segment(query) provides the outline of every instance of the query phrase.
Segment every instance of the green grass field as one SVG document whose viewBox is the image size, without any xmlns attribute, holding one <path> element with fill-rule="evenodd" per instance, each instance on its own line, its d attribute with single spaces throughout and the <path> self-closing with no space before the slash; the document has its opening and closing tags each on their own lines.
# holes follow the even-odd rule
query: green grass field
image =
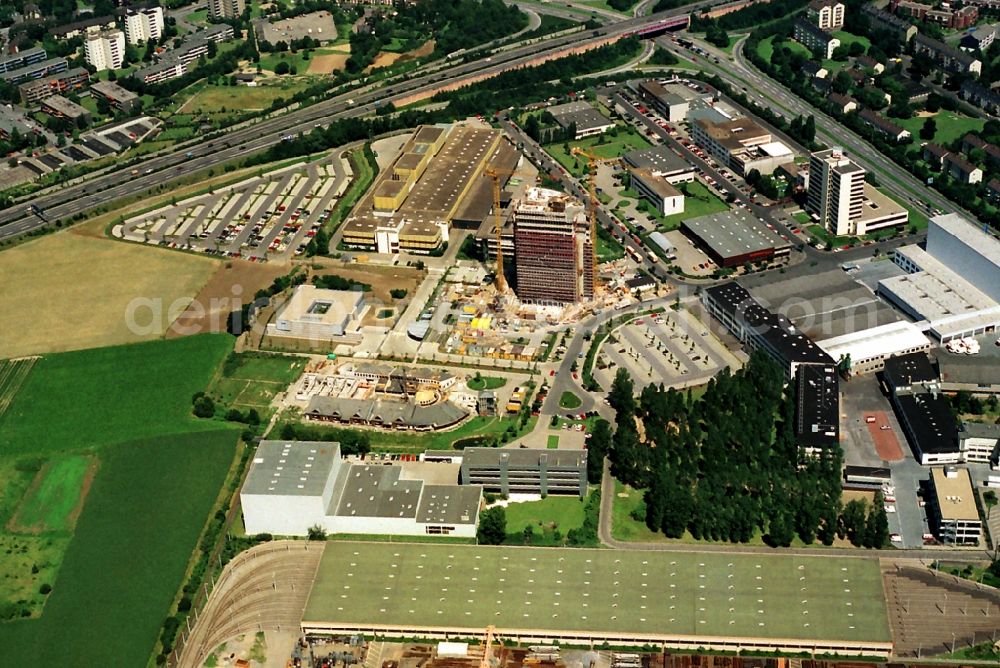
<svg viewBox="0 0 1000 668">
<path fill-rule="evenodd" d="M 871 44 L 869 38 L 862 36 L 858 36 L 843 30 L 833 32 L 834 37 L 840 40 L 842 46 L 849 46 L 854 43 L 860 43 L 864 47 L 866 51 Z"/>
<path fill-rule="evenodd" d="M 249 87 L 245 86 L 216 86 L 210 85 L 202 87 L 189 101 L 184 107 L 186 111 L 197 113 L 215 113 L 224 111 L 258 110 L 268 108 L 276 99 L 289 99 L 297 92 L 305 88 L 305 85 L 264 86 Z M 300 67 L 299 72 L 304 74 L 304 69 Z"/>
<path fill-rule="evenodd" d="M 230 430 L 172 435 L 117 444 L 102 451 L 100 471 L 93 485 L 41 618 L 0 624 L 0 645 L 4 665 L 57 664 L 65 659 L 66 648 L 71 646 L 76 664 L 90 666 L 144 666 L 185 571 L 192 550 L 233 459 L 236 434 Z"/>
<path fill-rule="evenodd" d="M 649 142 L 640 134 L 632 128 L 621 123 L 617 127 L 617 136 L 612 136 L 607 134 L 599 135 L 568 143 L 571 152 L 573 148 L 584 148 L 590 150 L 600 158 L 615 158 L 633 150 L 651 147 Z M 544 146 L 545 150 L 557 161 L 571 173 L 577 176 L 582 175 L 587 168 L 587 159 L 583 157 L 577 157 L 566 151 L 565 142 L 557 142 Z"/>
<path fill-rule="evenodd" d="M 309 66 L 310 60 L 303 57 L 305 51 L 299 51 L 293 55 L 291 52 L 277 52 L 261 54 L 260 65 L 263 69 L 273 72 L 275 67 L 281 62 L 286 62 L 291 67 L 295 68 L 297 74 L 306 74 Z"/>
<path fill-rule="evenodd" d="M 564 536 L 568 530 L 581 526 L 584 520 L 585 500 L 581 500 L 578 496 L 550 495 L 541 500 L 515 503 L 509 503 L 505 508 L 507 523 L 507 532 L 516 543 L 523 533 L 525 527 L 531 525 L 539 535 L 546 529 L 558 528 Z"/>
<path fill-rule="evenodd" d="M 191 416 L 191 396 L 208 385 L 234 341 L 224 334 L 203 336 L 49 355 L 39 359 L 0 424 L 0 574 L 0 618 L 35 616 L 0 625 L 0 664 L 60 663 L 68 645 L 80 665 L 146 665 L 198 538 L 234 458 L 238 432 L 225 423 L 198 420 Z M 38 591 L 43 583 L 53 587 L 48 597 Z M 98 461 L 91 483 L 89 467 Z"/>
<path fill-rule="evenodd" d="M 417 545 L 396 544 L 392 549 L 369 543 L 328 543 L 304 615 L 304 621 L 405 627 L 409 636 L 419 627 L 446 627 L 478 630 L 489 624 L 504 628 L 583 632 L 589 634 L 682 635 L 891 642 L 884 597 L 871 595 L 882 590 L 879 563 L 874 559 L 699 553 L 592 550 L 559 550 L 512 547 Z"/>
<path fill-rule="evenodd" d="M 381 451 L 417 453 L 427 450 L 449 450 L 456 440 L 475 436 L 500 435 L 511 426 L 517 426 L 519 420 L 514 417 L 486 417 L 474 416 L 455 429 L 439 432 L 406 433 L 387 431 L 369 431 L 372 451 Z M 533 416 L 528 421 L 524 429 L 519 433 L 528 433 L 533 429 L 538 418 Z"/>
<path fill-rule="evenodd" d="M 0 360 L 0 417 L 4 414 L 27 377 L 37 358 L 27 358 L 16 360 Z"/>
<path fill-rule="evenodd" d="M 480 377 L 471 379 L 466 383 L 469 389 L 477 391 L 484 390 L 493 390 L 501 388 L 506 384 L 507 380 L 501 377 L 481 376 Z"/>
<path fill-rule="evenodd" d="M 579 407 L 582 403 L 581 399 L 574 393 L 570 391 L 564 391 L 560 397 L 560 401 L 559 402 L 560 408 L 567 409 L 574 409 Z"/>
<path fill-rule="evenodd" d="M 290 383 L 299 377 L 305 365 L 305 360 L 298 357 L 250 353 L 232 354 L 232 369 L 229 362 L 224 365 L 222 373 L 212 383 L 208 392 L 218 402 L 244 411 L 253 407 L 262 415 L 268 410 L 271 402 L 278 393 L 286 390 Z"/>
<path fill-rule="evenodd" d="M 40 471 L 35 482 L 21 501 L 12 523 L 16 530 L 27 532 L 70 531 L 73 527 L 87 473 L 94 462 L 91 457 L 80 455 L 73 455 L 49 461 Z"/>
<path fill-rule="evenodd" d="M 948 144 L 970 132 L 980 132 L 986 122 L 982 119 L 977 119 L 953 112 L 942 110 L 933 115 L 936 123 L 936 132 L 932 141 L 939 144 Z M 927 117 L 915 116 L 909 119 L 891 119 L 896 123 L 910 131 L 915 141 L 921 141 L 919 134 Z"/>
<path fill-rule="evenodd" d="M 678 229 L 683 220 L 728 210 L 729 206 L 721 199 L 709 191 L 705 185 L 698 181 L 694 181 L 683 185 L 687 194 L 684 200 L 684 212 L 667 216 L 662 216 L 651 207 L 649 209 L 654 215 L 662 231 Z"/>
<path fill-rule="evenodd" d="M 547 436 L 546 445 L 547 449 L 558 449 L 560 440 L 559 435 L 551 434 Z"/>
<path fill-rule="evenodd" d="M 43 455 L 80 450 L 167 433 L 201 431 L 213 428 L 212 423 L 199 422 L 191 413 L 191 396 L 207 386 L 221 360 L 232 347 L 233 339 L 227 335 L 209 335 L 71 352 L 47 356 L 39 360 L 4 415 L 0 419 L 0 456 Z"/>
</svg>

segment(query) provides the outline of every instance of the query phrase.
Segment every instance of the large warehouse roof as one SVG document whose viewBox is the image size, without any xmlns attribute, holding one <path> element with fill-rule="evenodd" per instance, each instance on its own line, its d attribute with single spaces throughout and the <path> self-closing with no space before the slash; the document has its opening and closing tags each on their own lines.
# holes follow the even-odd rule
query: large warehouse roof
<svg viewBox="0 0 1000 668">
<path fill-rule="evenodd" d="M 838 360 L 845 355 L 850 355 L 854 362 L 916 350 L 925 349 L 930 343 L 926 336 L 912 323 L 900 321 L 823 340 L 816 343 L 834 359 Z"/>
<path fill-rule="evenodd" d="M 255 494 L 317 496 L 322 494 L 334 465 L 340 458 L 339 443 L 314 442 L 260 441 L 242 490 L 244 494 Z"/>
<path fill-rule="evenodd" d="M 786 639 L 799 643 L 862 643 L 869 654 L 884 650 L 891 641 L 884 598 L 871 592 L 881 592 L 879 561 L 873 559 L 779 555 L 621 551 L 580 549 L 564 550 L 428 544 L 396 544 L 328 542 L 303 618 L 304 629 L 392 629 L 409 636 L 450 631 L 478 634 L 488 625 L 495 625 L 501 634 L 538 632 L 588 634 L 593 638 L 616 637 L 704 640 L 714 637 L 734 643 L 744 639 Z"/>
<path fill-rule="evenodd" d="M 726 211 L 690 219 L 683 221 L 683 226 L 713 250 L 719 257 L 730 258 L 770 249 L 789 248 L 791 244 L 769 229 L 757 217 L 745 212 Z"/>
</svg>

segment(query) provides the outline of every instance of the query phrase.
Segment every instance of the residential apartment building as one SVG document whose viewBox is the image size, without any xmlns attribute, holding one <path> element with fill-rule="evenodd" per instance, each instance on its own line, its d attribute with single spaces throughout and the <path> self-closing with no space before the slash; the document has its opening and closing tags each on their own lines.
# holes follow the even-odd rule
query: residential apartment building
<svg viewBox="0 0 1000 668">
<path fill-rule="evenodd" d="M 125 15 L 125 33 L 128 44 L 134 44 L 156 42 L 160 39 L 164 26 L 164 17 L 162 7 L 156 6 L 142 8 L 128 9 Z"/>
<path fill-rule="evenodd" d="M 988 87 L 974 80 L 970 79 L 962 83 L 959 94 L 965 100 L 991 114 L 995 115 L 1000 114 L 1000 90 Z"/>
<path fill-rule="evenodd" d="M 83 88 L 89 80 L 89 72 L 83 68 L 74 68 L 61 73 L 24 83 L 19 86 L 19 93 L 23 103 L 27 105 L 32 105 L 53 94 L 62 94 Z"/>
<path fill-rule="evenodd" d="M 0 73 L 0 79 L 11 85 L 16 85 L 21 83 L 30 79 L 38 79 L 68 70 L 68 61 L 64 58 L 53 58 L 31 63 L 19 68 Z"/>
<path fill-rule="evenodd" d="M 964 29 L 975 24 L 978 19 L 978 8 L 970 3 L 959 8 L 952 8 L 944 5 L 939 9 L 935 9 L 934 5 L 927 4 L 905 0 L 891 0 L 889 6 L 891 10 L 900 16 L 938 24 L 949 29 L 959 30 Z"/>
<path fill-rule="evenodd" d="M 866 16 L 870 22 L 872 26 L 879 30 L 886 30 L 893 34 L 899 41 L 904 43 L 908 42 L 917 34 L 918 30 L 916 26 L 905 20 L 881 9 L 876 5 L 872 3 L 868 3 L 862 6 L 862 14 Z"/>
<path fill-rule="evenodd" d="M 113 82 L 98 81 L 92 84 L 90 88 L 92 95 L 96 97 L 102 97 L 107 100 L 111 107 L 129 113 L 137 109 L 140 104 L 140 98 L 134 93 Z"/>
<path fill-rule="evenodd" d="M 915 55 L 921 54 L 930 57 L 939 66 L 950 73 L 964 73 L 981 74 L 982 62 L 970 54 L 960 49 L 922 34 L 917 34 L 913 39 L 913 51 Z"/>
<path fill-rule="evenodd" d="M 835 30 L 843 27 L 845 15 L 845 4 L 836 0 L 814 0 L 807 7 L 807 16 L 812 23 L 822 30 Z"/>
<path fill-rule="evenodd" d="M 869 109 L 864 109 L 859 112 L 858 117 L 867 125 L 891 141 L 898 142 L 911 138 L 911 133 L 907 130 L 877 113 Z"/>
<path fill-rule="evenodd" d="M 563 303 L 577 302 L 594 297 L 594 249 L 587 216 L 582 204 L 562 193 L 542 188 L 529 188 L 521 200 L 514 204 L 514 243 L 517 296 L 523 300 Z"/>
<path fill-rule="evenodd" d="M 960 47 L 967 50 L 985 52 L 994 41 L 1000 28 L 1000 24 L 993 24 L 980 26 L 963 36 L 960 42 Z"/>
<path fill-rule="evenodd" d="M 841 43 L 839 39 L 801 17 L 795 20 L 793 27 L 793 35 L 795 40 L 802 44 L 812 52 L 819 53 L 823 59 L 830 59 L 834 51 Z"/>
<path fill-rule="evenodd" d="M 0 74 L 9 72 L 23 68 L 33 64 L 39 63 L 48 59 L 47 53 L 45 49 L 41 47 L 32 47 L 34 48 L 25 49 L 18 52 L 0 57 Z"/>
<path fill-rule="evenodd" d="M 236 18 L 242 16 L 246 8 L 245 0 L 208 0 L 208 10 L 210 18 L 218 20 Z"/>
<path fill-rule="evenodd" d="M 974 165 L 959 155 L 951 153 L 943 159 L 943 165 L 948 174 L 957 181 L 967 184 L 973 184 L 981 182 L 983 178 L 983 173 L 982 169 Z"/>
<path fill-rule="evenodd" d="M 125 46 L 125 36 L 121 30 L 103 30 L 101 31 L 88 33 L 84 43 L 84 54 L 86 62 L 99 71 L 121 69 L 124 60 Z"/>
<path fill-rule="evenodd" d="M 931 514 L 933 518 L 935 534 L 941 542 L 950 545 L 979 545 L 982 529 L 982 525 L 976 504 L 969 470 L 946 467 L 932 469 L 931 483 L 933 491 L 931 498 Z"/>
<path fill-rule="evenodd" d="M 575 450 L 471 448 L 463 450 L 459 481 L 463 485 L 481 485 L 484 491 L 503 494 L 575 494 L 583 498 L 587 493 L 587 450 Z"/>
</svg>

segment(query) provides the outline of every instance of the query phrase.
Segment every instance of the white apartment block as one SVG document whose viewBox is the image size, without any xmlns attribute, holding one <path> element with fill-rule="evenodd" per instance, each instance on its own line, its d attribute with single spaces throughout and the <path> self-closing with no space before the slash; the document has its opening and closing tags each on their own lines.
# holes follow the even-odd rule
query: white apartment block
<svg viewBox="0 0 1000 668">
<path fill-rule="evenodd" d="M 152 7 L 128 10 L 125 16 L 125 33 L 127 42 L 132 45 L 143 43 L 155 42 L 159 40 L 162 34 L 164 26 L 164 18 L 162 6 Z"/>
<path fill-rule="evenodd" d="M 223 19 L 241 17 L 245 10 L 245 0 L 208 0 L 208 7 L 209 17 L 213 19 Z"/>
<path fill-rule="evenodd" d="M 820 223 L 833 234 L 840 236 L 850 234 L 851 221 L 861 217 L 864 192 L 865 170 L 847 157 L 840 149 L 833 149 L 814 153 L 810 156 L 809 183 L 807 206 L 810 211 L 818 216 Z"/>
<path fill-rule="evenodd" d="M 122 67 L 125 49 L 125 36 L 121 30 L 104 30 L 88 34 L 84 44 L 85 60 L 98 71 L 109 70 L 117 70 Z"/>
<path fill-rule="evenodd" d="M 807 11 L 807 15 L 811 21 L 819 28 L 823 30 L 835 30 L 844 26 L 845 15 L 845 5 L 840 2 L 832 2 L 829 0 L 815 0 L 809 4 Z"/>
</svg>

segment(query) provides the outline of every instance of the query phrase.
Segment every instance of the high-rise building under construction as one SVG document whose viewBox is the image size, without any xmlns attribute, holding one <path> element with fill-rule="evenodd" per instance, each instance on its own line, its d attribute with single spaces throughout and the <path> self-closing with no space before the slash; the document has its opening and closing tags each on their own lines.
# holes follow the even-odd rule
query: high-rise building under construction
<svg viewBox="0 0 1000 668">
<path fill-rule="evenodd" d="M 593 248 L 588 220 L 583 204 L 563 193 L 543 188 L 529 188 L 521 199 L 514 203 L 514 244 L 516 275 L 516 294 L 523 301 L 570 303 L 592 298 L 594 294 Z"/>
</svg>

